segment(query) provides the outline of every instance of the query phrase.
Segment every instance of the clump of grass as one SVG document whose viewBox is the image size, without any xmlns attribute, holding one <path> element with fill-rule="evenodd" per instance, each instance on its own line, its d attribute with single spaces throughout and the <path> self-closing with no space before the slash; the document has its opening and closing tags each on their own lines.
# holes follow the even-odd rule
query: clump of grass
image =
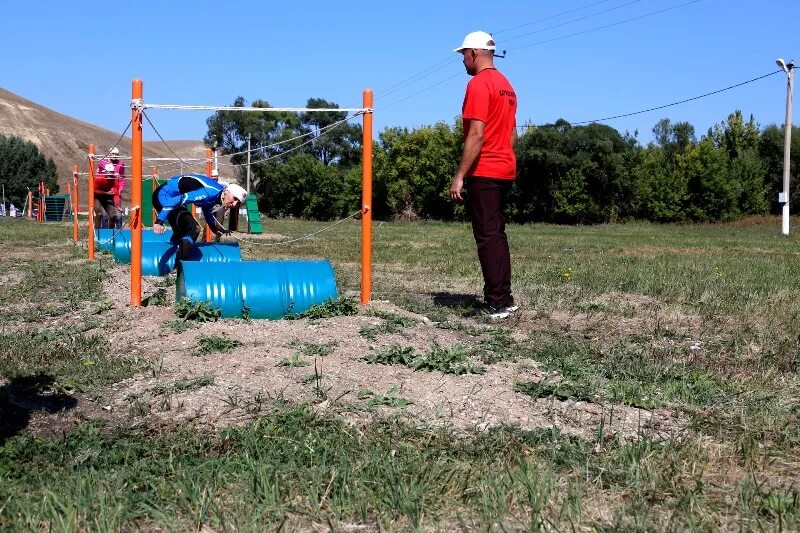
<svg viewBox="0 0 800 533">
<path fill-rule="evenodd" d="M 198 349 L 201 354 L 222 353 L 230 353 L 237 347 L 243 345 L 240 341 L 230 338 L 228 335 L 224 334 L 220 336 L 214 335 L 208 335 L 202 334 L 198 340 Z"/>
<path fill-rule="evenodd" d="M 366 362 L 373 364 L 382 364 L 387 365 L 398 364 L 411 367 L 415 359 L 413 347 L 405 347 L 394 344 L 387 349 L 377 351 L 368 355 L 363 358 Z"/>
<path fill-rule="evenodd" d="M 467 374 L 481 374 L 485 373 L 486 369 L 474 363 L 470 358 L 470 350 L 464 346 L 458 345 L 443 347 L 435 345 L 423 356 L 416 359 L 411 366 L 414 370 L 433 371 L 438 371 L 447 374 L 454 374 L 458 375 Z"/>
<path fill-rule="evenodd" d="M 172 331 L 179 334 L 192 329 L 196 329 L 201 327 L 200 323 L 193 321 L 186 320 L 182 319 L 175 319 L 177 320 L 167 321 L 166 324 Z"/>
<path fill-rule="evenodd" d="M 511 330 L 506 328 L 490 328 L 487 332 L 487 337 L 482 340 L 473 350 L 472 355 L 479 358 L 485 364 L 492 364 L 504 361 L 515 361 L 524 354 L 523 350 L 519 343 L 513 338 Z"/>
<path fill-rule="evenodd" d="M 207 386 L 213 385 L 215 382 L 214 377 L 208 374 L 203 375 L 195 378 L 182 378 L 170 384 L 156 384 L 147 390 L 154 396 L 165 395 L 175 393 L 195 391 Z"/>
<path fill-rule="evenodd" d="M 474 363 L 470 358 L 471 352 L 468 348 L 458 345 L 443 347 L 436 344 L 423 355 L 415 356 L 413 347 L 404 347 L 395 344 L 386 349 L 368 355 L 363 358 L 366 362 L 373 364 L 397 364 L 421 371 L 438 371 L 443 373 L 460 375 L 465 374 L 484 374 L 486 369 Z"/>
<path fill-rule="evenodd" d="M 362 390 L 357 393 L 357 399 L 362 400 L 366 400 L 367 407 L 382 406 L 399 408 L 403 408 L 412 403 L 407 399 L 399 396 L 398 389 L 396 386 L 392 386 L 385 394 L 376 393 L 367 389 Z"/>
<path fill-rule="evenodd" d="M 298 354 L 294 354 L 289 357 L 285 357 L 280 360 L 277 366 L 282 367 L 298 368 L 308 366 L 311 364 L 306 360 L 304 359 Z"/>
<path fill-rule="evenodd" d="M 196 301 L 188 299 L 184 299 L 176 304 L 175 311 L 176 316 L 186 321 L 205 322 L 217 321 L 221 315 L 221 311 L 211 301 Z"/>
<path fill-rule="evenodd" d="M 37 375 L 52 376 L 56 385 L 64 390 L 82 392 L 93 390 L 100 386 L 118 381 L 132 375 L 140 364 L 137 358 L 125 354 L 115 355 L 110 354 L 110 345 L 103 335 L 88 335 L 66 328 L 64 329 L 47 329 L 40 331 L 22 331 L 11 334 L 0 334 L 0 375 L 8 379 Z"/>
<path fill-rule="evenodd" d="M 301 313 L 294 314 L 290 312 L 284 317 L 288 320 L 292 320 L 305 318 L 314 319 L 321 319 L 339 316 L 352 316 L 358 314 L 358 304 L 352 297 L 340 297 L 338 298 L 331 298 L 320 304 L 312 306 L 307 310 Z"/>
<path fill-rule="evenodd" d="M 402 329 L 416 325 L 419 321 L 394 313 L 378 311 L 372 311 L 370 315 L 383 319 L 384 323 L 374 326 L 366 326 L 361 328 L 359 332 L 361 336 L 370 340 L 374 340 L 378 335 L 385 334 L 396 333 Z"/>
<path fill-rule="evenodd" d="M 159 287 L 156 292 L 142 300 L 142 306 L 167 306 L 168 304 L 167 293 L 165 289 Z"/>
<path fill-rule="evenodd" d="M 329 355 L 334 352 L 339 343 L 332 341 L 331 342 L 319 343 L 299 343 L 292 345 L 295 347 L 304 355 L 312 357 L 324 357 Z"/>
<path fill-rule="evenodd" d="M 675 365 L 669 359 L 670 355 L 652 349 L 634 348 L 621 344 L 602 352 L 588 343 L 574 340 L 568 337 L 543 335 L 536 340 L 530 352 L 530 357 L 542 364 L 543 368 L 560 376 L 563 380 L 521 383 L 516 386 L 519 391 L 537 397 L 554 397 L 590 400 L 607 400 L 645 409 L 670 405 L 711 405 L 735 391 L 731 384 L 704 371 L 685 365 Z"/>
</svg>

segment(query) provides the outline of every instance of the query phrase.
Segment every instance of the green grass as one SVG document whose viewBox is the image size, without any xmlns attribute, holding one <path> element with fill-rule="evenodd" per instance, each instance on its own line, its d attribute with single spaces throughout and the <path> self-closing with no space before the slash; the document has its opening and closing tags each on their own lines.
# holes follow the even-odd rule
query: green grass
<svg viewBox="0 0 800 533">
<path fill-rule="evenodd" d="M 198 349 L 199 353 L 205 355 L 215 353 L 229 353 L 242 344 L 242 342 L 230 338 L 227 334 L 217 335 L 211 335 L 201 334 L 198 340 Z"/>
<path fill-rule="evenodd" d="M 21 435 L 0 450 L 0 498 L 6 503 L 0 512 L 0 526 L 18 529 L 116 529 L 161 525 L 170 529 L 231 528 L 247 530 L 327 524 L 365 523 L 387 528 L 445 527 L 449 523 L 482 530 L 491 526 L 514 529 L 569 529 L 579 523 L 599 529 L 643 530 L 710 529 L 735 527 L 795 529 L 800 523 L 798 489 L 788 484 L 766 484 L 756 475 L 743 476 L 735 486 L 721 487 L 712 483 L 684 484 L 710 465 L 712 457 L 694 445 L 648 439 L 587 442 L 550 429 L 527 432 L 506 428 L 459 436 L 447 430 L 416 429 L 402 422 L 378 421 L 356 433 L 340 422 L 319 417 L 304 407 L 279 410 L 250 425 L 212 433 L 183 426 L 160 432 L 121 428 L 108 431 L 95 424 L 85 424 L 72 433 L 50 440 Z M 621 492 L 632 495 L 609 523 L 586 518 L 592 507 Z M 740 515 L 739 522 L 720 521 L 722 509 Z"/>
<path fill-rule="evenodd" d="M 110 353 L 112 349 L 107 340 L 101 335 L 87 335 L 66 329 L 48 330 L 37 331 L 28 330 L 7 334 L 0 334 L 0 377 L 11 380 L 34 376 L 51 376 L 57 388 L 67 391 L 80 392 L 95 392 L 101 386 L 119 381 L 129 376 L 141 366 L 141 361 L 131 357 L 121 357 Z"/>
<path fill-rule="evenodd" d="M 373 297 L 425 316 L 459 341 L 414 350 L 396 343 L 379 349 L 380 337 L 419 325 L 416 320 L 395 313 L 363 311 L 380 319 L 360 332 L 375 347 L 363 356 L 365 361 L 453 374 L 488 371 L 513 363 L 540 370 L 545 379 L 520 378 L 515 387 L 543 409 L 559 400 L 593 402 L 604 411 L 632 407 L 669 413 L 675 429 L 654 436 L 644 425 L 626 439 L 610 435 L 604 422 L 576 436 L 553 427 L 531 431 L 504 427 L 456 433 L 410 416 L 420 398 L 404 398 L 397 389 L 356 391 L 355 414 L 379 405 L 420 426 L 388 418 L 354 426 L 303 406 L 280 406 L 284 401 L 229 395 L 227 402 L 258 419 L 234 429 L 220 430 L 151 424 L 149 414 L 173 408 L 174 394 L 199 388 L 212 376 L 156 384 L 128 402 L 134 426 L 85 422 L 73 430 L 21 430 L 0 444 L 0 530 L 149 529 L 305 529 L 359 524 L 396 530 L 424 529 L 654 531 L 695 530 L 800 530 L 800 495 L 793 466 L 800 463 L 800 270 L 797 234 L 783 238 L 775 224 L 667 225 L 638 224 L 565 227 L 546 225 L 509 226 L 515 298 L 523 305 L 520 317 L 492 326 L 470 317 L 483 285 L 469 225 L 431 222 L 375 224 Z M 67 226 L 0 222 L 0 317 L 0 375 L 11 383 L 0 386 L 0 409 L 21 390 L 79 400 L 137 373 L 160 380 L 162 365 L 119 356 L 100 333 L 114 304 L 100 290 L 109 262 L 103 254 L 93 264 L 83 260 L 86 251 L 71 245 Z M 283 248 L 242 245 L 247 259 L 328 258 L 334 263 L 340 295 L 359 292 L 358 223 L 346 222 L 314 239 Z M 322 341 L 298 345 L 299 352 L 278 364 L 292 367 L 315 356 L 314 373 L 300 380 L 323 401 L 333 385 L 321 367 L 333 345 Z M 358 314 L 358 305 L 347 297 L 327 302 L 305 316 L 314 320 Z M 303 236 L 328 224 L 293 220 L 273 220 L 270 231 L 291 237 Z M 195 319 L 177 318 L 156 335 L 198 326 Z M 222 349 L 222 335 L 208 345 Z"/>
<path fill-rule="evenodd" d="M 361 336 L 370 340 L 374 340 L 380 335 L 395 333 L 401 331 L 402 329 L 411 327 L 418 323 L 417 320 L 394 313 L 379 311 L 371 311 L 368 315 L 377 317 L 385 321 L 378 325 L 362 327 L 359 332 Z"/>
</svg>

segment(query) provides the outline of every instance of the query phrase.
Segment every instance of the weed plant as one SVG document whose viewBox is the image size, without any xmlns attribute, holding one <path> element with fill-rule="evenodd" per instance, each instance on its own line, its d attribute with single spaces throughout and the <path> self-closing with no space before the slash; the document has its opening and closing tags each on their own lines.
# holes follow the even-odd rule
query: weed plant
<svg viewBox="0 0 800 533">
<path fill-rule="evenodd" d="M 230 353 L 237 347 L 243 345 L 240 341 L 230 338 L 227 334 L 219 335 L 211 335 L 201 334 L 198 340 L 198 349 L 199 353 L 205 355 L 215 353 Z"/>
</svg>

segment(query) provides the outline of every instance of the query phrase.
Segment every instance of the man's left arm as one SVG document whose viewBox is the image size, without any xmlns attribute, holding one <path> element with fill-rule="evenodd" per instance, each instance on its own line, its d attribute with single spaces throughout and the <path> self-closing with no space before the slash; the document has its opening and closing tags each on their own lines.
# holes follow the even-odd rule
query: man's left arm
<svg viewBox="0 0 800 533">
<path fill-rule="evenodd" d="M 464 146 L 460 162 L 453 181 L 450 191 L 451 200 L 457 203 L 463 203 L 463 198 L 461 195 L 464 179 L 479 157 L 484 140 L 484 133 L 485 123 L 480 120 L 473 119 L 464 121 L 468 123 L 468 132 L 464 142 Z"/>
</svg>

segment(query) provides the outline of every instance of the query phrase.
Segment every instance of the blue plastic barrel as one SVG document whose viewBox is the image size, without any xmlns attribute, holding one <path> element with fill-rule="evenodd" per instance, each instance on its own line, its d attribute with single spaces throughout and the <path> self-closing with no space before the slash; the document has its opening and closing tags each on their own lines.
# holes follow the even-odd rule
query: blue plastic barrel
<svg viewBox="0 0 800 533">
<path fill-rule="evenodd" d="M 113 249 L 113 242 L 115 237 L 115 233 L 123 230 L 108 228 L 102 228 L 100 229 L 95 229 L 95 248 L 104 251 L 109 251 Z"/>
<path fill-rule="evenodd" d="M 251 318 L 279 319 L 291 313 L 301 313 L 313 306 L 337 297 L 337 292 L 333 268 L 328 260 L 311 261 L 246 261 L 238 263 L 199 263 L 183 262 L 178 273 L 176 288 L 176 298 L 179 302 L 186 298 L 195 301 L 208 301 L 221 310 L 221 317 L 241 317 L 245 306 Z"/>
<path fill-rule="evenodd" d="M 131 257 L 131 230 L 121 230 L 114 238 L 112 251 L 114 260 L 121 263 L 130 263 Z M 168 242 L 172 236 L 172 230 L 168 230 L 162 234 L 156 234 L 151 230 L 142 230 L 142 242 Z"/>
<path fill-rule="evenodd" d="M 168 274 L 174 269 L 177 250 L 177 246 L 167 242 L 142 242 L 142 276 L 163 276 Z M 191 256 L 187 258 L 182 262 L 210 263 L 215 262 L 241 262 L 241 251 L 238 243 L 201 243 L 194 246 Z"/>
</svg>

